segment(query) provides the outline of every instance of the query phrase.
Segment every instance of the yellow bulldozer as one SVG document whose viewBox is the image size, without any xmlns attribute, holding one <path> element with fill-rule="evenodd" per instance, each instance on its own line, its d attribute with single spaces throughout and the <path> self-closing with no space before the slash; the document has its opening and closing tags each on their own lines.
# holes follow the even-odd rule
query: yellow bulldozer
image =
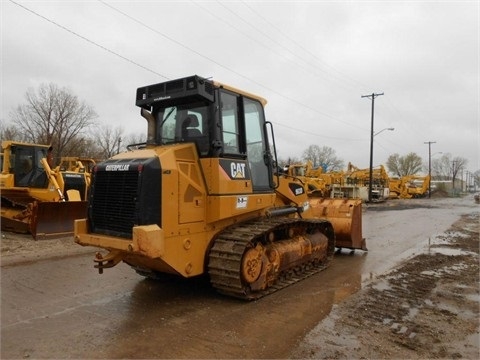
<svg viewBox="0 0 480 360">
<path fill-rule="evenodd" d="M 285 172 L 286 175 L 300 179 L 301 181 L 305 183 L 307 190 L 307 194 L 312 196 L 329 197 L 329 190 L 331 183 L 330 177 L 324 175 L 321 170 L 313 169 L 310 161 L 304 163 L 294 164 L 290 164 L 286 167 Z"/>
<path fill-rule="evenodd" d="M 72 234 L 74 219 L 86 216 L 89 174 L 79 166 L 75 169 L 63 169 L 59 166 L 53 169 L 52 150 L 51 146 L 9 141 L 2 141 L 2 170 L 0 176 L 1 208 L 1 230 L 22 233 L 30 233 L 34 239 Z"/>
<path fill-rule="evenodd" d="M 93 168 L 87 217 L 75 220 L 75 240 L 78 244 L 106 249 L 109 253 L 97 252 L 94 261 L 99 274 L 123 261 L 141 275 L 155 279 L 165 273 L 186 277 L 208 275 L 211 284 L 220 293 L 243 299 L 257 299 L 315 273 L 328 266 L 335 252 L 337 224 L 358 232 L 361 228 L 349 226 L 344 207 L 311 204 L 302 181 L 278 171 L 273 126 L 264 116 L 265 99 L 230 86 L 194 75 L 188 77 L 138 88 L 135 101 L 147 123 L 147 141 L 142 147 L 116 155 Z M 365 242 L 352 241 L 362 237 L 359 233 L 346 236 L 349 240 L 342 243 L 344 248 L 365 250 Z"/>
</svg>

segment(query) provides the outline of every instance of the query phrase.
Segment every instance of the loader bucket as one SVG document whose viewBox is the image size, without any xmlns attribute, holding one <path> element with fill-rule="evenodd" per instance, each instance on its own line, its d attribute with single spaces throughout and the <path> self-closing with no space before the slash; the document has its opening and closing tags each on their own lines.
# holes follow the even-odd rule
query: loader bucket
<svg viewBox="0 0 480 360">
<path fill-rule="evenodd" d="M 336 241 L 335 246 L 339 248 L 345 248 L 367 250 L 365 240 L 362 236 L 362 201 L 359 199 L 344 199 L 322 198 L 310 198 L 309 202 L 315 217 L 322 218 L 329 220 L 334 228 Z"/>
<path fill-rule="evenodd" d="M 79 219 L 86 218 L 87 214 L 87 201 L 67 201 L 65 202 L 34 202 L 32 211 L 32 215 L 30 225 L 30 231 L 34 239 L 49 237 L 56 237 L 69 235 L 73 233 L 74 220 Z"/>
</svg>

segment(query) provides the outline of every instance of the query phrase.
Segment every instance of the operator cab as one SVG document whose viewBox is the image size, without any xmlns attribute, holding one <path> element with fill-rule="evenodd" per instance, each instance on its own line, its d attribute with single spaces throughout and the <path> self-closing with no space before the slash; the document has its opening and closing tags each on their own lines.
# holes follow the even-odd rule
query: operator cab
<svg viewBox="0 0 480 360">
<path fill-rule="evenodd" d="M 14 176 L 14 186 L 17 187 L 45 188 L 48 186 L 48 179 L 41 163 L 41 159 L 47 156 L 48 146 L 34 145 L 19 143 L 11 143 L 9 149 L 8 169 L 3 169 Z"/>
<path fill-rule="evenodd" d="M 147 86 L 137 89 L 136 105 L 147 111 L 142 111 L 142 115 L 147 119 L 149 125 L 147 144 L 155 146 L 183 143 L 194 143 L 200 158 L 212 158 L 235 159 L 248 162 L 254 191 L 272 191 L 274 187 L 273 178 L 273 161 L 269 146 L 263 106 L 267 103 L 264 99 L 216 82 L 213 82 L 195 75 L 189 77 L 158 84 Z"/>
</svg>

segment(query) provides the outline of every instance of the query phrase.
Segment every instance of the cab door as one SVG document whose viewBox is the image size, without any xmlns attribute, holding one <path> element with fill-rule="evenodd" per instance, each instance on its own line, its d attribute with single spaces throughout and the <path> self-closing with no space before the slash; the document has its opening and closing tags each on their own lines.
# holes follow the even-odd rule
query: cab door
<svg viewBox="0 0 480 360">
<path fill-rule="evenodd" d="M 248 167 L 249 173 L 252 183 L 253 192 L 271 192 L 272 190 L 270 178 L 272 175 L 267 157 L 267 142 L 264 127 L 265 122 L 262 104 L 258 101 L 223 89 L 220 93 L 221 103 L 221 122 L 223 150 L 222 157 L 227 158 L 236 158 L 246 163 Z"/>
</svg>

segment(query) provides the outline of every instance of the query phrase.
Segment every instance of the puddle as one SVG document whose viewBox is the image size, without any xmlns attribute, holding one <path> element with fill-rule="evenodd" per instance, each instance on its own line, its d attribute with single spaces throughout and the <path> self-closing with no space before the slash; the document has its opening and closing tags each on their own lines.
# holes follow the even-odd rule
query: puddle
<svg viewBox="0 0 480 360">
<path fill-rule="evenodd" d="M 410 320 L 414 318 L 419 313 L 419 309 L 415 307 L 411 307 L 408 309 L 409 313 L 404 317 L 404 321 L 406 320 Z"/>
<path fill-rule="evenodd" d="M 471 301 L 478 302 L 480 303 L 480 294 L 468 294 L 464 296 L 466 297 L 466 299 Z"/>
<path fill-rule="evenodd" d="M 444 247 L 430 247 L 428 250 L 428 254 L 435 253 L 450 256 L 471 255 L 477 255 L 473 252 L 467 251 L 461 249 L 457 249 Z"/>
<path fill-rule="evenodd" d="M 372 285 L 372 288 L 379 291 L 392 290 L 392 289 L 388 281 L 383 279 Z"/>
<path fill-rule="evenodd" d="M 431 237 L 428 238 L 428 240 L 427 244 L 429 247 L 433 245 L 445 245 L 450 244 L 450 241 L 448 241 L 448 238 L 446 234 L 444 233 L 440 234 L 436 234 Z"/>
<path fill-rule="evenodd" d="M 384 318 L 382 322 L 384 326 L 385 325 L 388 325 L 393 322 L 394 319 L 390 318 Z"/>
<path fill-rule="evenodd" d="M 428 276 L 432 276 L 435 277 L 440 278 L 446 274 L 454 274 L 458 272 L 467 268 L 468 268 L 468 266 L 464 264 L 459 264 L 448 267 L 445 267 L 440 269 L 434 270 L 425 270 L 420 273 L 420 274 Z"/>
<path fill-rule="evenodd" d="M 427 306 L 434 306 L 434 303 L 429 299 L 425 299 L 424 302 Z"/>
<path fill-rule="evenodd" d="M 468 238 L 470 235 L 463 232 L 455 231 L 447 231 L 446 234 L 448 237 L 455 238 Z"/>
</svg>

